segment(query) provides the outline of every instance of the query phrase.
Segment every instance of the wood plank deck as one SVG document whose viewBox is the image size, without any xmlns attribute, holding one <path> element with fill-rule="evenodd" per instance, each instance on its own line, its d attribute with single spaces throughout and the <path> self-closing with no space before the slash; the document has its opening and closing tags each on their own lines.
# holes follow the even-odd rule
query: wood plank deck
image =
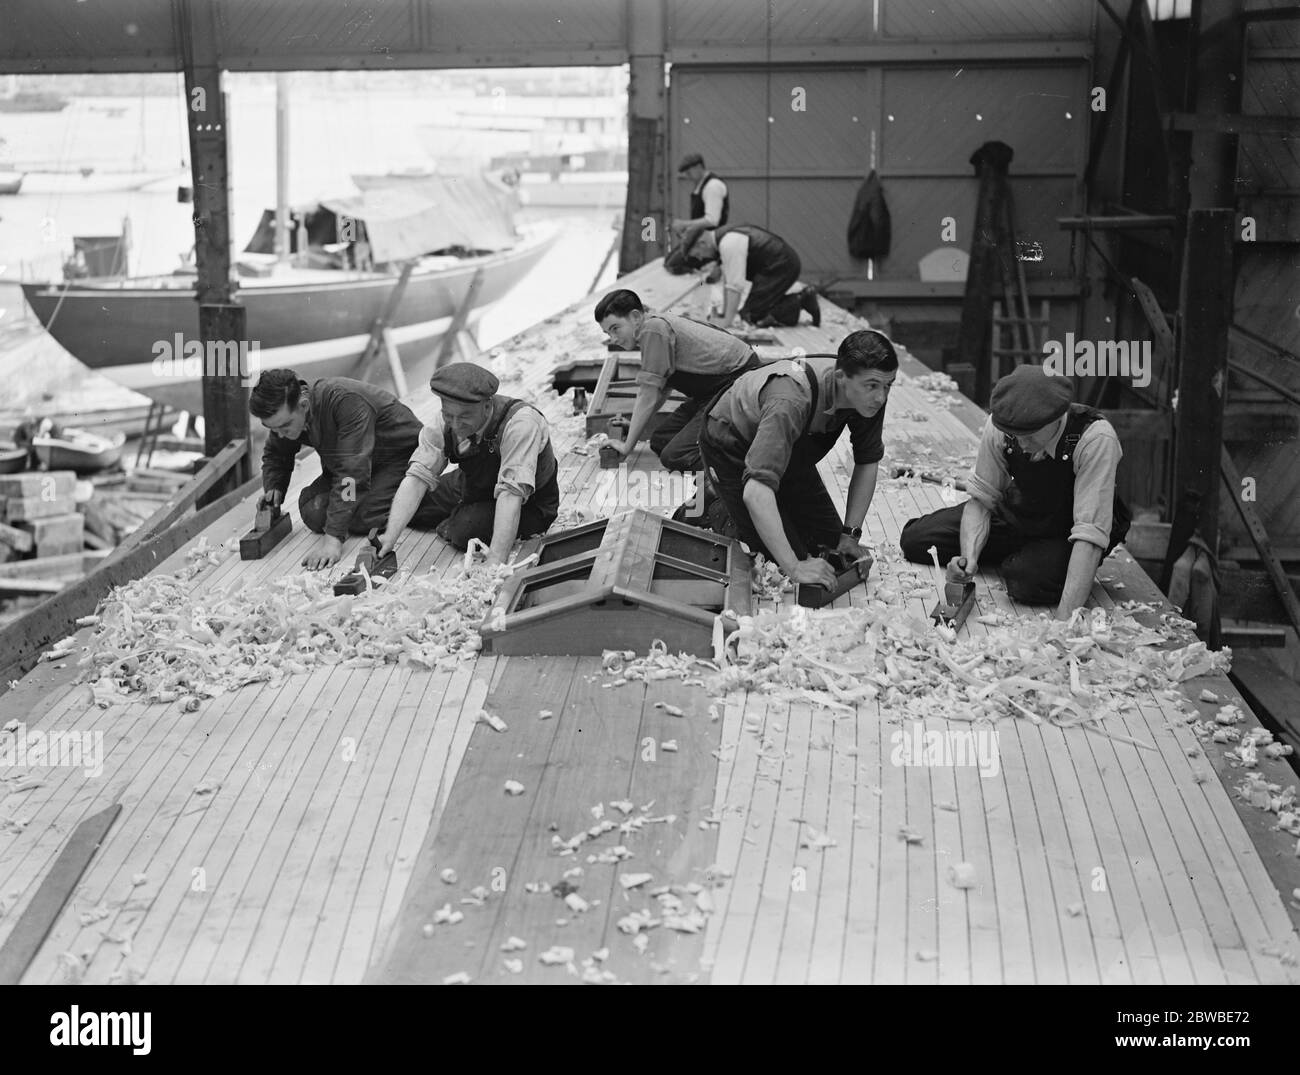
<svg viewBox="0 0 1300 1075">
<path fill-rule="evenodd" d="M 740 693 L 715 701 L 700 686 L 668 680 L 611 687 L 597 659 L 484 657 L 445 671 L 329 668 L 224 695 L 187 714 L 177 705 L 94 706 L 71 658 L 38 667 L 0 699 L 0 724 L 102 734 L 103 768 L 0 769 L 0 944 L 79 821 L 117 801 L 124 809 L 23 981 L 268 982 L 438 981 L 461 972 L 480 982 L 675 982 L 1125 983 L 1294 982 L 1298 977 L 1295 841 L 1230 791 L 1240 778 L 1215 747 L 1201 747 L 1171 699 L 1148 691 L 1113 729 L 1154 744 L 1150 751 L 1083 730 L 1007 720 L 996 725 L 999 771 L 894 764 L 896 742 L 913 724 L 874 700 L 851 713 Z M 488 355 L 508 392 L 537 399 L 553 422 L 565 519 L 628 508 L 627 493 L 583 448 L 583 418 L 545 388 L 554 364 L 604 353 L 590 298 Z M 973 455 L 980 412 L 966 400 L 940 399 L 915 379 L 926 371 L 907 356 L 886 423 L 887 461 L 958 474 Z M 895 541 L 906 519 L 945 504 L 938 486 L 882 479 L 865 528 L 879 555 L 872 587 L 935 576 L 932 568 L 902 562 Z M 189 583 L 197 595 L 240 581 L 253 587 L 295 570 L 312 536 L 302 526 L 264 561 L 225 560 Z M 857 321 L 824 302 L 824 326 L 781 330 L 766 354 L 831 351 Z M 652 266 L 621 280 L 653 305 L 699 311 L 703 291 Z M 1130 556 L 1119 550 L 1100 571 L 1094 603 L 1159 599 Z M 399 549 L 403 571 L 448 570 L 458 557 L 432 534 L 410 534 Z M 633 912 L 685 915 L 706 908 L 699 933 L 659 925 L 638 942 L 618 924 Z M 995 570 L 979 579 L 979 611 L 1031 612 L 1013 605 Z M 821 465 L 828 487 L 842 504 L 851 464 L 844 444 Z M 523 886 L 568 880 L 588 906 L 581 912 Z M 251 520 L 251 502 L 204 533 L 210 543 L 239 537 Z M 617 824 L 562 858 L 551 845 L 605 819 Z M 1226 700 L 1238 696 L 1225 677 L 1193 680 L 1188 700 L 1205 685 Z M 314 454 L 299 462 L 290 497 L 318 473 Z M 675 482 L 656 472 L 651 487 L 671 511 Z M 974 869 L 974 887 L 954 888 L 949 870 L 962 862 Z M 553 946 L 573 949 L 573 967 L 539 961 Z M 475 721 L 484 706 L 509 722 L 504 734 Z M 965 722 L 927 718 L 925 731 L 970 730 Z M 465 919 L 424 930 L 447 903 Z M 1261 768 L 1283 786 L 1296 778 L 1282 762 Z M 935 596 L 920 590 L 907 607 L 926 616 Z M 425 385 L 410 400 L 422 415 L 435 405 Z M 653 471 L 654 458 L 642 446 L 630 466 Z M 625 890 L 618 877 L 636 872 L 653 879 Z M 839 607 L 866 603 L 861 588 L 839 599 Z M 508 778 L 525 785 L 521 797 L 503 793 Z M 528 942 L 522 951 L 501 951 L 511 936 Z M 183 567 L 184 549 L 157 570 Z M 633 857 L 602 862 L 619 845 Z"/>
</svg>

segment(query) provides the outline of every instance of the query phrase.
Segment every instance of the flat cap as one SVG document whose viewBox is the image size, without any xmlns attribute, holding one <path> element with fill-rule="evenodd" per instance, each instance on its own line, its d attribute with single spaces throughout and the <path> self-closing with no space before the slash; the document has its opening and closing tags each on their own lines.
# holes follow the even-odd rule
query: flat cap
<svg viewBox="0 0 1300 1075">
<path fill-rule="evenodd" d="M 1001 432 L 1011 435 L 1027 435 L 1044 428 L 1067 412 L 1074 395 L 1073 381 L 1070 377 L 1049 376 L 1041 366 L 1025 364 L 1015 368 L 1010 374 L 999 379 L 992 389 L 990 407 L 993 424 Z"/>
<path fill-rule="evenodd" d="M 429 383 L 431 391 L 441 397 L 467 403 L 476 403 L 490 400 L 496 393 L 499 387 L 499 379 L 490 371 L 473 363 L 458 362 L 444 366 L 432 375 Z"/>
<path fill-rule="evenodd" d="M 704 166 L 704 158 L 697 152 L 685 154 L 679 163 L 677 171 L 679 175 L 695 165 Z"/>
</svg>

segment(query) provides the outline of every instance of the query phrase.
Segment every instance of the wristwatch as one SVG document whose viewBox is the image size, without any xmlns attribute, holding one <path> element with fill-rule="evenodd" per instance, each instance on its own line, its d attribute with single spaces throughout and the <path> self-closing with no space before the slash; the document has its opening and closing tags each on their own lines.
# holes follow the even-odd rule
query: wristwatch
<svg viewBox="0 0 1300 1075">
<path fill-rule="evenodd" d="M 855 541 L 861 538 L 863 532 L 861 527 L 850 527 L 846 525 L 842 525 L 842 534 L 852 537 Z"/>
</svg>

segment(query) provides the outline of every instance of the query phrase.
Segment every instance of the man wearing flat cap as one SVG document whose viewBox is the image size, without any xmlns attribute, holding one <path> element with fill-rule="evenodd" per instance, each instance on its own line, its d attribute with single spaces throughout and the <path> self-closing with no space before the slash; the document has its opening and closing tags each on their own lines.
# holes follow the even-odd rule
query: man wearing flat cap
<svg viewBox="0 0 1300 1075">
<path fill-rule="evenodd" d="M 677 175 L 686 177 L 693 183 L 688 218 L 676 218 L 671 223 L 677 261 L 688 250 L 702 231 L 726 226 L 729 215 L 729 196 L 726 183 L 714 173 L 706 169 L 703 157 L 698 153 L 689 153 L 680 160 Z"/>
<path fill-rule="evenodd" d="M 395 493 L 402 481 L 421 432 L 421 420 L 389 390 L 344 377 L 323 377 L 308 385 L 294 370 L 281 368 L 263 371 L 249 398 L 249 410 L 269 432 L 262 458 L 263 505 L 280 505 L 289 486 L 297 455 L 304 446 L 314 447 L 321 459 L 321 475 L 299 493 L 299 514 L 305 526 L 320 536 L 301 563 L 309 569 L 327 568 L 339 560 L 348 534 L 365 534 L 384 525 Z M 428 507 L 416 503 L 411 513 L 426 512 Z"/>
<path fill-rule="evenodd" d="M 413 517 L 422 528 L 434 527 L 438 535 L 460 550 L 475 538 L 489 545 L 489 564 L 504 563 L 516 539 L 544 532 L 556 518 L 559 508 L 558 470 L 545 417 L 525 401 L 498 394 L 499 379 L 488 370 L 472 363 L 450 363 L 433 374 L 429 387 L 442 403 L 439 414 L 421 431 L 405 477 L 397 491 L 381 542 L 380 557 L 392 549 Z M 420 523 L 416 513 L 422 513 L 427 521 Z M 453 463 L 457 469 L 443 473 Z"/>
<path fill-rule="evenodd" d="M 907 522 L 900 535 L 901 549 L 910 562 L 929 563 L 931 545 L 946 564 L 947 581 L 970 582 L 982 563 L 998 564 L 1009 594 L 1016 601 L 1030 605 L 1055 604 L 1057 619 L 1066 619 L 1088 600 L 1098 564 L 1126 535 L 1131 517 L 1116 492 L 1116 472 L 1123 453 L 1115 430 L 1098 410 L 1073 402 L 1073 380 L 1049 375 L 1040 366 L 1022 365 L 995 384 L 973 471 L 968 481 L 969 501 Z"/>
</svg>

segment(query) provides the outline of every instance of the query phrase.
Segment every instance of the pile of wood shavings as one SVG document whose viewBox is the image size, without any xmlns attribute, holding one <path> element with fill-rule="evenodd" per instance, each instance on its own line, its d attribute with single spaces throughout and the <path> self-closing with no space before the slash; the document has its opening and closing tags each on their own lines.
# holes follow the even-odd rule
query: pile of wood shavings
<svg viewBox="0 0 1300 1075">
<path fill-rule="evenodd" d="M 1196 676 L 1227 672 L 1231 651 L 1210 652 L 1201 641 L 1171 647 L 1173 632 L 1144 627 L 1126 609 L 1081 611 L 1067 624 L 1044 615 L 1006 625 L 991 623 L 987 633 L 950 642 L 930 622 L 895 606 L 874 602 L 867 607 L 837 610 L 782 609 L 739 619 L 728 635 L 723 665 L 681 655 L 674 657 L 655 646 L 646 658 L 627 663 L 619 672 L 625 680 L 697 676 L 706 668 L 714 672 L 706 685 L 715 696 L 738 690 L 761 691 L 781 699 L 852 711 L 858 703 L 879 700 L 891 717 L 996 720 L 1010 715 L 1067 726 L 1087 722 L 1100 729 L 1100 721 L 1132 707 L 1139 692 L 1169 687 Z"/>
<path fill-rule="evenodd" d="M 406 577 L 397 584 L 382 584 L 358 596 L 334 596 L 330 579 L 324 574 L 301 572 L 245 587 L 246 575 L 225 587 L 192 594 L 187 585 L 194 572 L 148 576 L 115 589 L 99 607 L 96 631 L 81 662 L 96 703 L 105 708 L 138 695 L 152 702 L 182 701 L 187 710 L 197 709 L 200 698 L 216 696 L 254 682 L 271 681 L 324 666 L 374 667 L 387 663 L 444 669 L 475 656 L 482 646 L 478 630 L 509 568 L 474 564 L 468 555 L 459 571 Z"/>
</svg>

